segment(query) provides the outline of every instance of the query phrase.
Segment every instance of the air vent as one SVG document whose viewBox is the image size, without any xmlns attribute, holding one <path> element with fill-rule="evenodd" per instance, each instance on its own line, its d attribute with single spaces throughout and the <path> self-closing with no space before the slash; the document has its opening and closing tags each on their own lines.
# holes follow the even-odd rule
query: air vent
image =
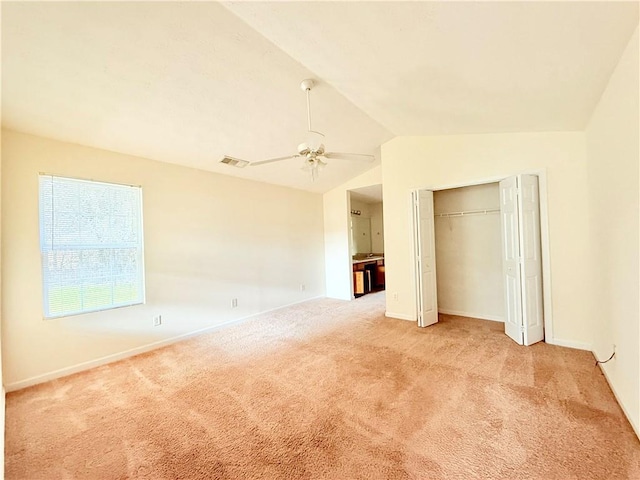
<svg viewBox="0 0 640 480">
<path fill-rule="evenodd" d="M 225 164 L 239 168 L 244 168 L 247 164 L 248 166 L 249 162 L 244 160 L 242 160 L 227 156 L 226 156 L 219 162 Z"/>
</svg>

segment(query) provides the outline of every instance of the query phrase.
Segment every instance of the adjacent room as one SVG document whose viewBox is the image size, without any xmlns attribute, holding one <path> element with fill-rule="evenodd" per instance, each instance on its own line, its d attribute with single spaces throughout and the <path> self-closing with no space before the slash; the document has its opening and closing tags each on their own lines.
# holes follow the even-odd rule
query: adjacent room
<svg viewBox="0 0 640 480">
<path fill-rule="evenodd" d="M 339 478 L 640 479 L 640 157 L 639 2 L 349 2 L 6 2 L 1 3 L 2 107 L 0 190 L 0 310 L 2 455 L 5 479 L 187 478 L 254 479 Z"/>
<path fill-rule="evenodd" d="M 350 247 L 353 269 L 353 292 L 354 298 L 358 298 L 368 293 L 384 290 L 385 284 L 384 249 L 384 228 L 382 194 L 382 185 L 373 185 L 349 191 L 350 237 Z"/>
</svg>

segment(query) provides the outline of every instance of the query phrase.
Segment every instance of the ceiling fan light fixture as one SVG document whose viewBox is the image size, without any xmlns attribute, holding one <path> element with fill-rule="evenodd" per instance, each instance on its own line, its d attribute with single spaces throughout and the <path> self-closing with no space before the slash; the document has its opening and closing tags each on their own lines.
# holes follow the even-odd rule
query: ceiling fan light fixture
<svg viewBox="0 0 640 480">
<path fill-rule="evenodd" d="M 309 155 L 305 158 L 302 170 L 310 172 L 311 174 L 312 181 L 314 181 L 318 178 L 319 174 L 319 170 L 326 166 L 326 162 L 322 161 L 321 159 L 313 155 Z"/>
</svg>

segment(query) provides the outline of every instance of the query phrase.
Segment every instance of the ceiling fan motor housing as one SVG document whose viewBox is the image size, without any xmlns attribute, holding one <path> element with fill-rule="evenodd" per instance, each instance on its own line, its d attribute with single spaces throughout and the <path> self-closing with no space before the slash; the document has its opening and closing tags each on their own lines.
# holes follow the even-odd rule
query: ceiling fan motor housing
<svg viewBox="0 0 640 480">
<path fill-rule="evenodd" d="M 306 155 L 311 154 L 316 155 L 320 155 L 324 154 L 325 150 L 325 148 L 323 144 L 319 144 L 319 145 L 316 149 L 312 149 L 306 142 L 304 142 L 298 145 L 298 154 L 301 155 Z"/>
</svg>

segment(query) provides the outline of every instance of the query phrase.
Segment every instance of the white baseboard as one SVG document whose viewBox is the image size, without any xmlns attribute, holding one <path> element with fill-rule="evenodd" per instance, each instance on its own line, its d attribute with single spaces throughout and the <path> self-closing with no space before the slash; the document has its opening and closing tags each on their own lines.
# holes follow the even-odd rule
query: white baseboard
<svg viewBox="0 0 640 480">
<path fill-rule="evenodd" d="M 483 314 L 470 312 L 466 312 L 439 308 L 438 313 L 449 315 L 461 316 L 466 317 L 488 320 L 504 323 L 505 319 L 501 317 L 497 316 Z"/>
<path fill-rule="evenodd" d="M 35 376 L 5 385 L 6 391 L 11 392 L 49 381 L 110 363 L 154 350 L 196 336 L 231 326 L 235 324 L 241 323 L 257 316 L 275 311 L 312 300 L 325 297 L 317 296 L 271 309 L 263 311 L 243 317 L 200 329 L 127 350 L 99 358 Z"/>
<path fill-rule="evenodd" d="M 417 319 L 407 314 L 395 313 L 387 311 L 385 313 L 385 317 L 398 319 L 410 321 L 417 321 Z"/>
<path fill-rule="evenodd" d="M 640 430 L 639 426 L 634 424 L 631 417 L 624 404 L 622 403 L 614 385 L 611 380 L 603 364 L 599 364 L 600 369 L 602 372 L 609 386 L 612 391 L 617 402 L 619 404 L 631 426 L 640 441 Z M 596 353 L 592 351 L 595 360 L 597 358 Z"/>
<path fill-rule="evenodd" d="M 592 345 L 587 343 L 571 340 L 567 340 L 555 338 L 545 338 L 545 343 L 565 347 L 582 350 L 592 351 Z"/>
</svg>

